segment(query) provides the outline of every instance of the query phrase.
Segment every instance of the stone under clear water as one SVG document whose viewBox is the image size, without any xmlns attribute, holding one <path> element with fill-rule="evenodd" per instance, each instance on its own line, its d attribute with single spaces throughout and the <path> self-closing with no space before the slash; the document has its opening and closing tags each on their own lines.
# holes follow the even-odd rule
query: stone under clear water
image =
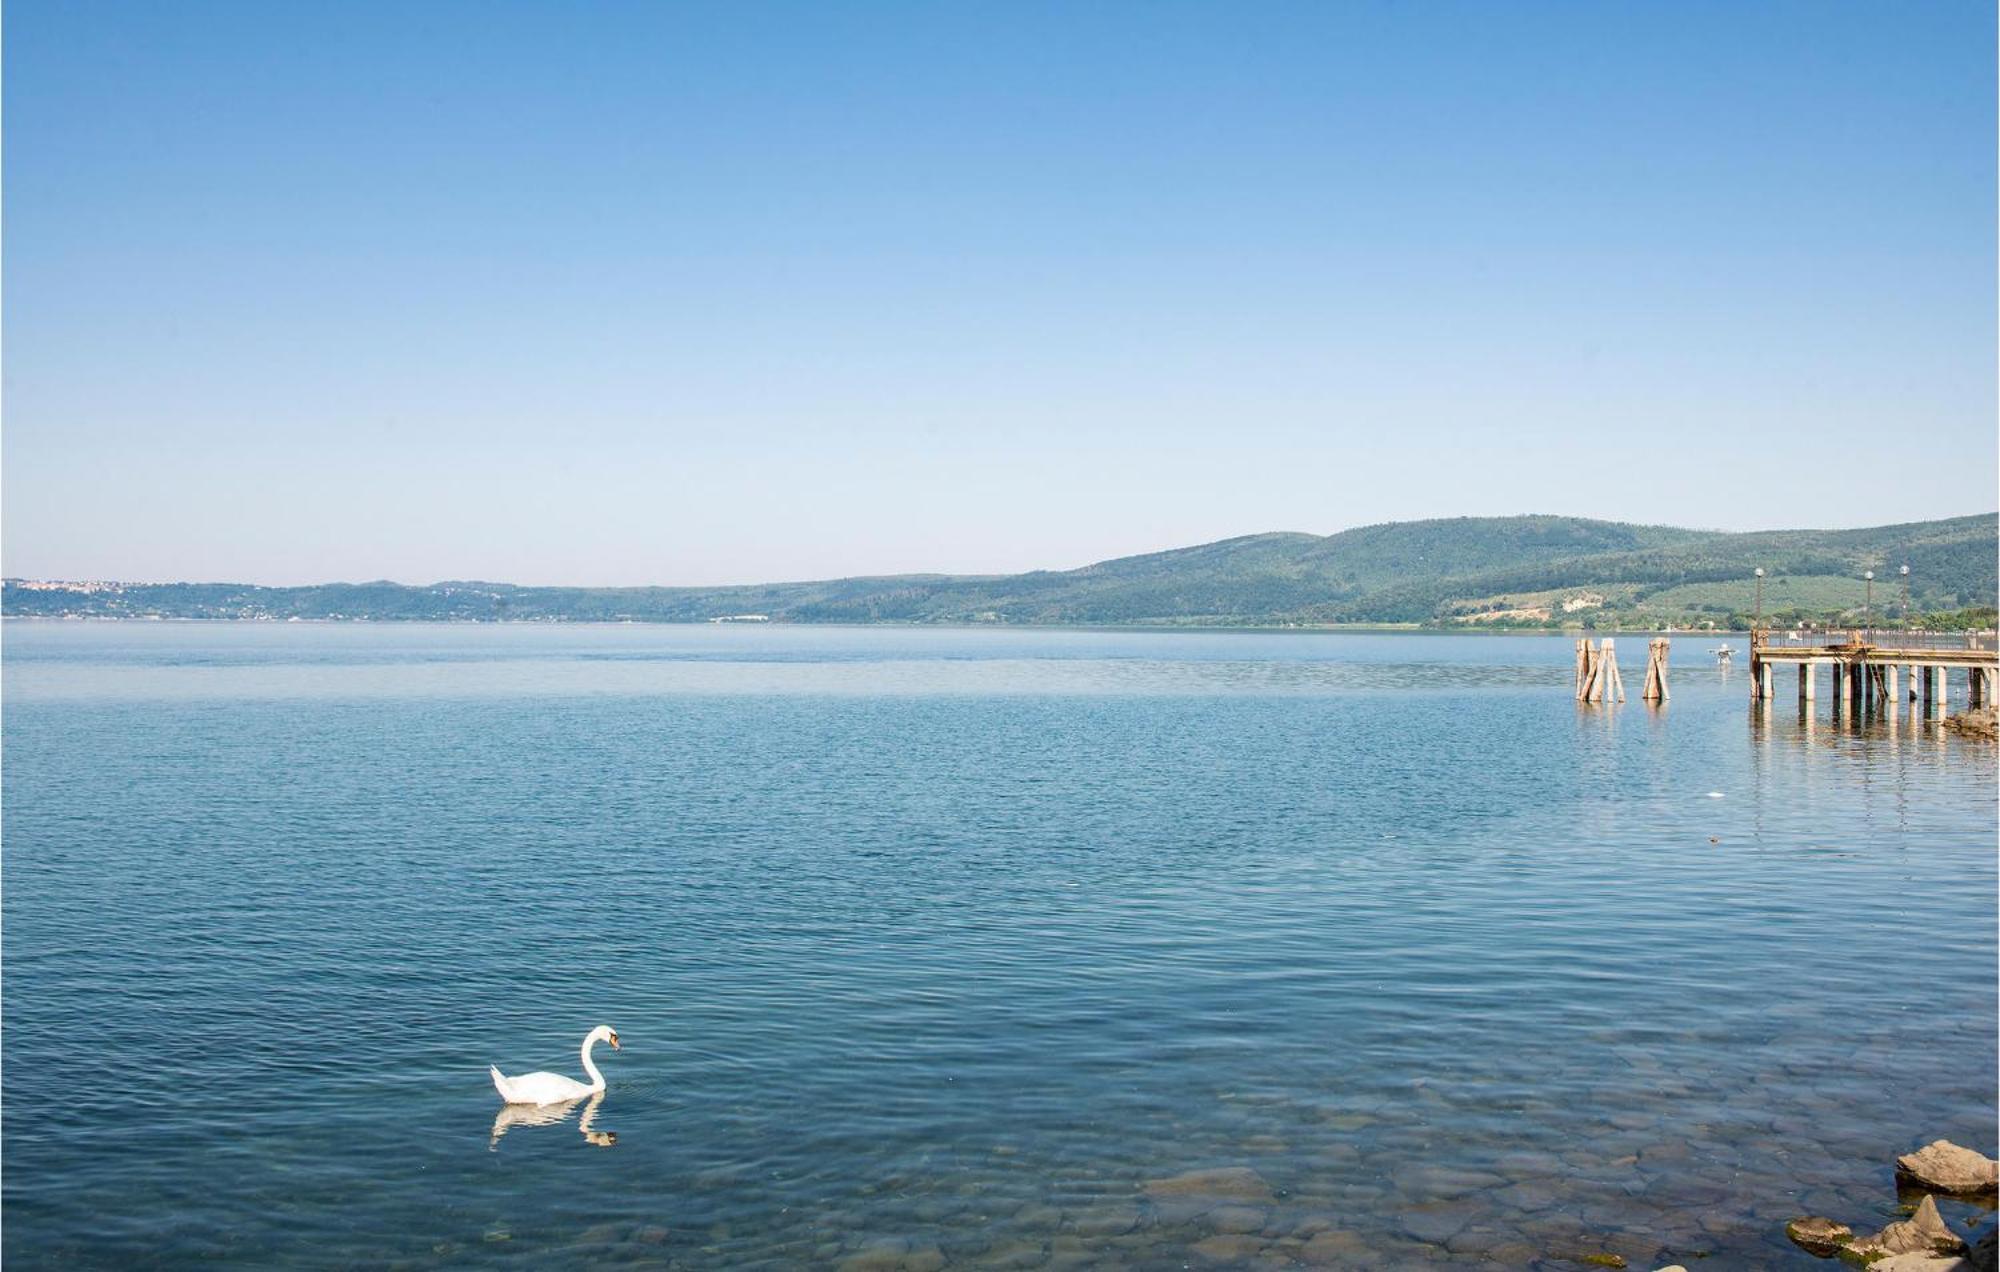
<svg viewBox="0 0 2000 1272">
<path fill-rule="evenodd" d="M 1895 1216 L 1893 1157 L 1941 1136 L 1991 1151 L 1995 1119 L 1996 837 L 1994 751 L 1917 724 L 1803 722 L 1787 697 L 1763 717 L 1702 637 L 1676 638 L 1671 705 L 1580 709 L 1569 694 L 1573 644 L 1564 638 L 758 628 L 12 623 L 5 626 L 4 1257 L 11 1268 L 116 1264 L 834 1266 L 1563 1266 L 1590 1253 L 1733 1268 L 1810 1262 L 1784 1239 L 1784 1220 L 1811 1212 L 1869 1228 Z M 622 1036 L 586 1139 L 581 1108 L 545 1125 L 503 1119 L 485 1067 L 577 1073 L 576 1045 L 599 1022 Z"/>
</svg>

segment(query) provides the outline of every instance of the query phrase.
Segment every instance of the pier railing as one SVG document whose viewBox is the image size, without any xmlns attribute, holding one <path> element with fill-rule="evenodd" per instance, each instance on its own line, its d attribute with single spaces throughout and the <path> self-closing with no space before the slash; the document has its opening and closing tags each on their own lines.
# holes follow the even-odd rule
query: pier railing
<svg viewBox="0 0 2000 1272">
<path fill-rule="evenodd" d="M 1914 653 L 1949 652 L 1985 652 L 2000 649 L 2000 637 L 1993 631 L 1971 632 L 1931 632 L 1903 629 L 1842 629 L 1819 631 L 1790 630 L 1759 630 L 1752 633 L 1752 650 L 1816 649 L 1856 651 L 1866 649 L 1885 656 L 1904 651 Z"/>
</svg>

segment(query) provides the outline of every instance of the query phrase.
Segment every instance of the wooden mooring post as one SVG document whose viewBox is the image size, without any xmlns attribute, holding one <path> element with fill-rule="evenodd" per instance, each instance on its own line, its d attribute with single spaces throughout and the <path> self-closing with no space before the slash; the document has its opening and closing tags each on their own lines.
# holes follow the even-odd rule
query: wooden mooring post
<svg viewBox="0 0 2000 1272">
<path fill-rule="evenodd" d="M 1656 637 L 1649 642 L 1649 656 L 1644 686 L 1642 690 L 1642 700 L 1664 702 L 1669 698 L 1667 676 L 1670 641 L 1664 637 Z"/>
<path fill-rule="evenodd" d="M 1579 699 L 1588 703 L 1623 702 L 1625 698 L 1621 677 L 1616 663 L 1614 641 L 1605 637 L 1596 649 L 1589 649 L 1589 640 L 1579 641 Z"/>
</svg>

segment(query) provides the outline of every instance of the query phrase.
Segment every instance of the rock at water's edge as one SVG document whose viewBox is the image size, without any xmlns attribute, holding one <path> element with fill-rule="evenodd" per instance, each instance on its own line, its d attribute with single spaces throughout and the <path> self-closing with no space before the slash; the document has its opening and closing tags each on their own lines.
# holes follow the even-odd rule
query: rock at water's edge
<svg viewBox="0 0 2000 1272">
<path fill-rule="evenodd" d="M 2000 739 L 2000 712 L 1994 705 L 1973 709 L 1948 718 L 1944 722 L 1946 727 L 1962 735 L 1990 740 Z"/>
<path fill-rule="evenodd" d="M 1889 1224 L 1878 1233 L 1853 1240 L 1846 1248 L 1849 1254 L 1866 1258 L 1909 1253 L 1962 1253 L 1966 1248 L 1963 1240 L 1944 1223 L 1933 1197 L 1926 1196 L 1911 1219 Z"/>
<path fill-rule="evenodd" d="M 1786 1224 L 1786 1233 L 1793 1242 L 1808 1252 L 1820 1257 L 1828 1257 L 1834 1254 L 1852 1238 L 1852 1230 L 1846 1225 L 1838 1223 L 1828 1218 L 1815 1216 L 1796 1219 Z"/>
<path fill-rule="evenodd" d="M 1974 1193 L 1995 1190 L 2000 1184 L 2000 1164 L 1975 1151 L 1940 1139 L 1915 1152 L 1898 1157 L 1896 1164 L 1899 1175 L 1931 1190 L 1953 1193 Z"/>
<path fill-rule="evenodd" d="M 1886 1257 L 1867 1265 L 1871 1272 L 1966 1272 L 1971 1266 L 1967 1260 L 1957 1255 L 1922 1252 L 1909 1252 Z"/>
</svg>

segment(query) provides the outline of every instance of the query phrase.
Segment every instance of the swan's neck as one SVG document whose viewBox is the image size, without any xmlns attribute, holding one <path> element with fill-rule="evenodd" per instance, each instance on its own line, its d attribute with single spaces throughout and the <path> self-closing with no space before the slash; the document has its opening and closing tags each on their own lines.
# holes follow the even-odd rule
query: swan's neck
<svg viewBox="0 0 2000 1272">
<path fill-rule="evenodd" d="M 581 1047 L 581 1063 L 590 1080 L 590 1090 L 602 1092 L 606 1086 L 604 1078 L 592 1059 L 592 1050 L 596 1040 L 594 1037 L 588 1037 Z"/>
</svg>

